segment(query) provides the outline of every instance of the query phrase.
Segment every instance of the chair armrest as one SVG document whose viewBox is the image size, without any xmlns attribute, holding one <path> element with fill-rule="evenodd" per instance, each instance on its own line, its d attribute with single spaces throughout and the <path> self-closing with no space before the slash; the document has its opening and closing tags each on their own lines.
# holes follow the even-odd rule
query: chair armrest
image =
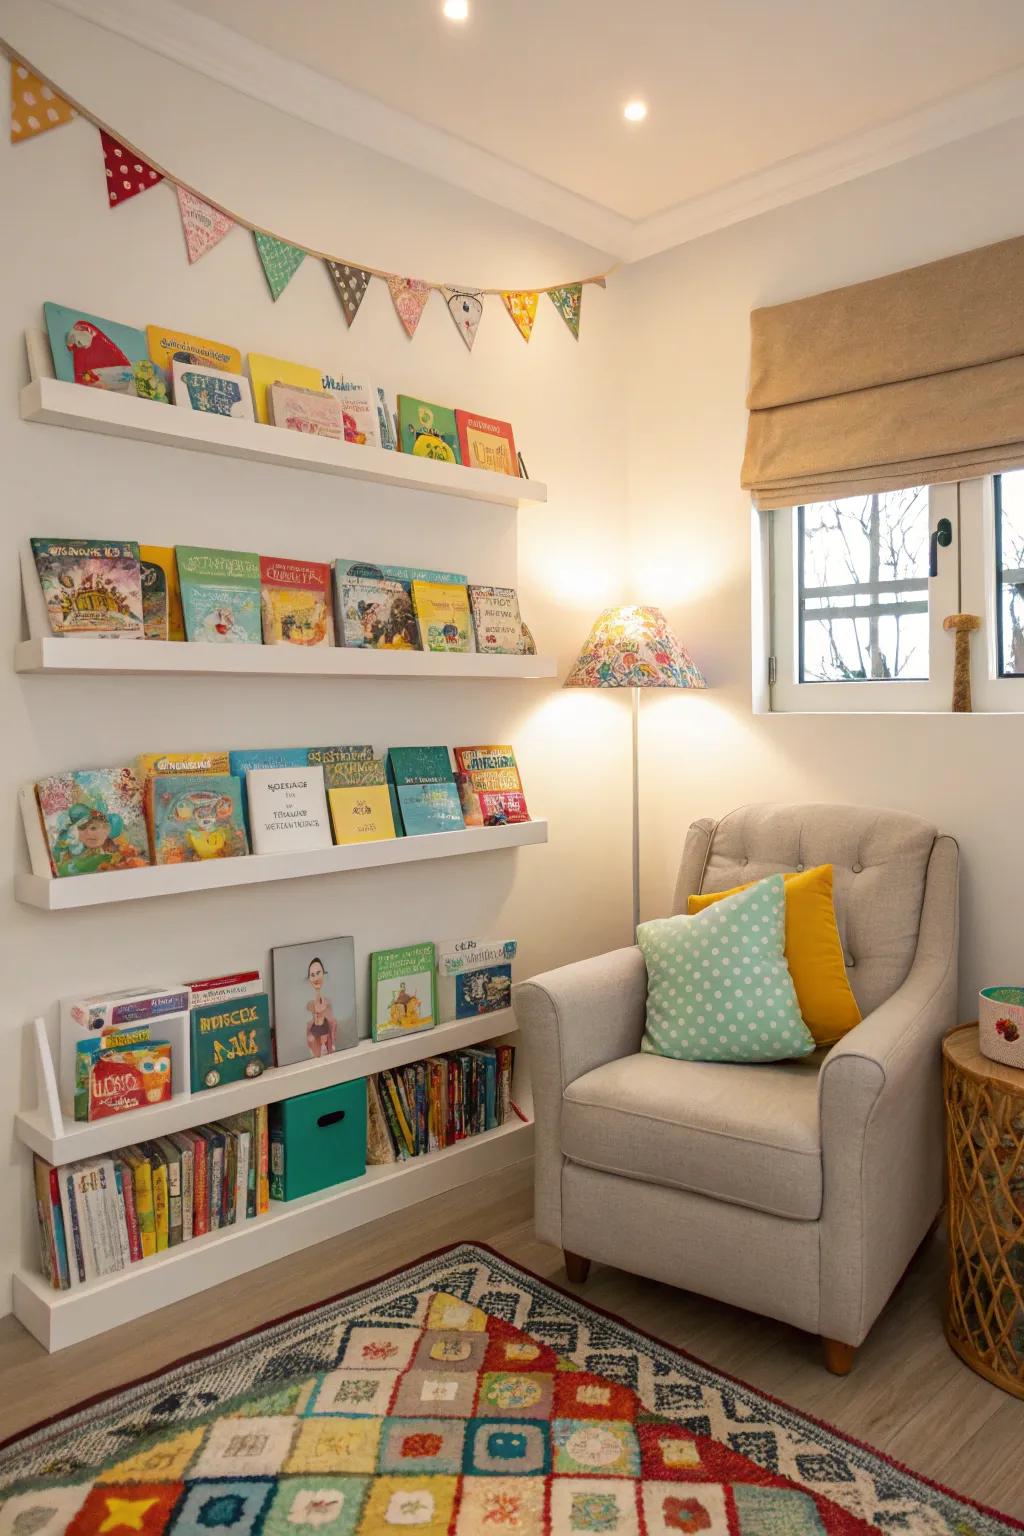
<svg viewBox="0 0 1024 1536">
<path fill-rule="evenodd" d="M 535 1111 L 535 1213 L 537 1236 L 562 1247 L 561 1180 L 561 1115 L 564 1090 L 573 1081 L 602 1064 L 635 1053 L 639 1048 L 646 1008 L 646 970 L 640 950 L 633 946 L 547 972 L 514 988 L 514 1008 L 527 1050 Z"/>
</svg>

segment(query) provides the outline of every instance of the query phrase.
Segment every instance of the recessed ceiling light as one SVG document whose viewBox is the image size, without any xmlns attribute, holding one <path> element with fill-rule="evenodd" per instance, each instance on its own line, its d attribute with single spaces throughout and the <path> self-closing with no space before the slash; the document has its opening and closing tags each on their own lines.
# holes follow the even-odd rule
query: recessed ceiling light
<svg viewBox="0 0 1024 1536">
<path fill-rule="evenodd" d="M 623 110 L 624 119 L 632 123 L 639 123 L 645 119 L 648 111 L 647 104 L 641 100 L 634 100 L 627 103 Z"/>
<path fill-rule="evenodd" d="M 447 19 L 455 21 L 465 21 L 469 14 L 469 5 L 468 0 L 444 0 L 443 13 Z"/>
</svg>

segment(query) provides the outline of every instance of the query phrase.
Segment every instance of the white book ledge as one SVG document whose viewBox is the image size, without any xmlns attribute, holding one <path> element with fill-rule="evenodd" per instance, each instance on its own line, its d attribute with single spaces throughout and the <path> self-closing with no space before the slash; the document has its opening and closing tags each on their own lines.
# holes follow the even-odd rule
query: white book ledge
<svg viewBox="0 0 1024 1536">
<path fill-rule="evenodd" d="M 13 1305 L 16 1318 L 51 1352 L 65 1347 L 183 1299 L 263 1265 L 525 1159 L 532 1154 L 533 1125 L 512 1117 L 503 1126 L 410 1161 L 370 1167 L 363 1176 L 293 1202 L 271 1202 L 270 1212 L 146 1258 L 120 1272 L 65 1291 L 52 1290 L 41 1274 L 22 1269 L 13 1276 Z"/>
<path fill-rule="evenodd" d="M 18 1139 L 52 1165 L 62 1165 L 78 1159 L 102 1155 L 144 1139 L 151 1140 L 251 1109 L 452 1051 L 511 1036 L 518 1030 L 512 1009 L 504 1009 L 468 1019 L 449 1022 L 396 1039 L 384 1041 L 362 1040 L 356 1046 L 325 1057 L 268 1069 L 261 1076 L 194 1093 L 182 1093 L 163 1103 L 88 1122 L 72 1121 L 58 1111 L 56 1076 L 51 1062 L 37 1063 L 40 1102 L 38 1108 L 15 1116 Z M 37 1025 L 35 1049 L 50 1051 Z"/>
<path fill-rule="evenodd" d="M 21 415 L 24 420 L 316 472 L 515 507 L 528 502 L 547 502 L 547 488 L 544 483 L 290 431 L 253 422 L 239 421 L 49 378 L 37 378 L 21 390 Z"/>
<path fill-rule="evenodd" d="M 547 843 L 548 822 L 536 820 L 507 826 L 466 829 L 308 851 L 218 859 L 185 864 L 152 866 L 116 872 L 56 878 L 21 872 L 15 875 L 15 898 L 24 904 L 51 911 L 251 884 L 344 872 Z"/>
<path fill-rule="evenodd" d="M 375 681 L 396 678 L 483 680 L 553 678 L 558 666 L 554 656 L 443 654 L 419 651 L 390 651 L 340 647 L 302 647 L 286 645 L 221 645 L 208 643 L 125 641 L 52 636 L 20 641 L 15 648 L 15 670 L 21 674 L 216 675 L 367 678 Z"/>
</svg>

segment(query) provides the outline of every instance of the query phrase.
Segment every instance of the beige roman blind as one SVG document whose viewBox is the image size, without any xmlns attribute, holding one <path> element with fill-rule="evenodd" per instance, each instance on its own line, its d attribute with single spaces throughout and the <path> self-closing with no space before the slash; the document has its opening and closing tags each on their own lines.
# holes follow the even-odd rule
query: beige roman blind
<svg viewBox="0 0 1024 1536">
<path fill-rule="evenodd" d="M 760 508 L 772 508 L 980 475 L 1024 464 L 1024 236 L 879 278 L 796 301 L 753 310 L 748 434 L 741 480 Z"/>
</svg>

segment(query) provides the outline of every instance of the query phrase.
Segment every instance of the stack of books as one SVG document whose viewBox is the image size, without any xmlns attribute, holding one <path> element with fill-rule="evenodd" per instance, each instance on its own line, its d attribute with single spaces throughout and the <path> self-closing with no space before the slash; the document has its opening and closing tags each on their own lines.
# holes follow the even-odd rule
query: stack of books
<svg viewBox="0 0 1024 1536">
<path fill-rule="evenodd" d="M 437 1151 L 464 1139 L 501 1126 L 514 1110 L 511 1094 L 514 1048 L 506 1044 L 449 1053 L 378 1074 L 367 1079 L 368 1109 L 367 1163 L 378 1164 L 403 1160 Z"/>
</svg>

